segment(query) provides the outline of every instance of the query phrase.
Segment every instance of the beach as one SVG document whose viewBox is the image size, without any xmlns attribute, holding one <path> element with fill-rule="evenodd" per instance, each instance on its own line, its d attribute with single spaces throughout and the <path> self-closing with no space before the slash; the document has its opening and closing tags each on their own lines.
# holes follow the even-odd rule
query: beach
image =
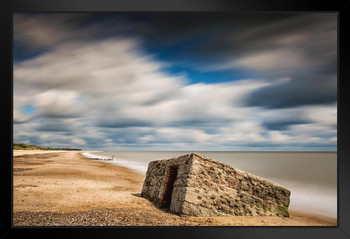
<svg viewBox="0 0 350 239">
<path fill-rule="evenodd" d="M 125 167 L 99 161 L 85 157 L 78 151 L 14 151 L 13 164 L 13 226 L 20 226 L 336 226 L 336 219 L 298 211 L 290 211 L 290 217 L 286 218 L 270 216 L 256 216 L 200 217 L 179 216 L 158 208 L 144 198 L 140 197 L 141 190 L 144 178 L 143 174 Z"/>
</svg>

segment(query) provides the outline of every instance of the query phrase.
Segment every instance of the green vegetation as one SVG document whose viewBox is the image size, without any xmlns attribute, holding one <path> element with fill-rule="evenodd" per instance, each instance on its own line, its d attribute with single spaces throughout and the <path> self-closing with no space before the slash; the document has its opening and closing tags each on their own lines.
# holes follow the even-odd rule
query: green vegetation
<svg viewBox="0 0 350 239">
<path fill-rule="evenodd" d="M 62 148 L 55 148 L 45 147 L 33 145 L 26 144 L 20 143 L 14 143 L 13 146 L 13 150 L 71 150 L 80 151 L 81 149 Z"/>
<path fill-rule="evenodd" d="M 281 203 L 277 205 L 277 209 L 278 215 L 282 215 L 284 217 L 289 217 L 289 215 L 288 208 L 282 203 Z"/>
</svg>

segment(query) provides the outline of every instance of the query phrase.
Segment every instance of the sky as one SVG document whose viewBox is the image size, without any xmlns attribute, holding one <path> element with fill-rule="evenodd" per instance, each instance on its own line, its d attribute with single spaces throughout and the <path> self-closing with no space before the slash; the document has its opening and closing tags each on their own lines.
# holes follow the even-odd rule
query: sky
<svg viewBox="0 0 350 239">
<path fill-rule="evenodd" d="M 337 17 L 335 13 L 181 13 L 54 13 L 14 14 L 13 63 L 13 142 L 53 147 L 79 148 L 89 150 L 176 150 L 190 151 L 337 151 Z"/>
</svg>

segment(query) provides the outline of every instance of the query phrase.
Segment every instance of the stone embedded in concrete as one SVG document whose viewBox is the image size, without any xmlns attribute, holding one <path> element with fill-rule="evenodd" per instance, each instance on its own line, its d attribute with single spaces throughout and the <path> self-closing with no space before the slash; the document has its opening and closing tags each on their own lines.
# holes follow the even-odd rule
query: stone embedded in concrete
<svg viewBox="0 0 350 239">
<path fill-rule="evenodd" d="M 175 213 L 192 216 L 223 216 L 227 215 L 248 216 L 274 216 L 289 217 L 288 210 L 291 192 L 285 188 L 269 181 L 245 172 L 234 168 L 226 164 L 219 162 L 197 153 L 193 153 L 173 158 L 149 162 L 148 168 L 142 190 L 141 196 L 147 198 L 159 207 L 164 207 Z"/>
</svg>

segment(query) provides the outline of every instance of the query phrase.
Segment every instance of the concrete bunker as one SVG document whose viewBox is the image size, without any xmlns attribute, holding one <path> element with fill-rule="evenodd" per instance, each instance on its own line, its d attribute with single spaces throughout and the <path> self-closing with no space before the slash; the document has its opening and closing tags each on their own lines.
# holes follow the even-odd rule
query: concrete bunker
<svg viewBox="0 0 350 239">
<path fill-rule="evenodd" d="M 289 217 L 288 208 L 290 201 L 290 196 L 291 192 L 286 188 L 261 178 L 235 168 L 197 153 L 193 153 L 173 158 L 154 161 L 149 163 L 141 194 L 141 196 L 147 198 L 160 208 L 165 208 L 174 213 L 193 216 L 223 216 L 227 215 L 246 216 L 274 216 Z"/>
</svg>

